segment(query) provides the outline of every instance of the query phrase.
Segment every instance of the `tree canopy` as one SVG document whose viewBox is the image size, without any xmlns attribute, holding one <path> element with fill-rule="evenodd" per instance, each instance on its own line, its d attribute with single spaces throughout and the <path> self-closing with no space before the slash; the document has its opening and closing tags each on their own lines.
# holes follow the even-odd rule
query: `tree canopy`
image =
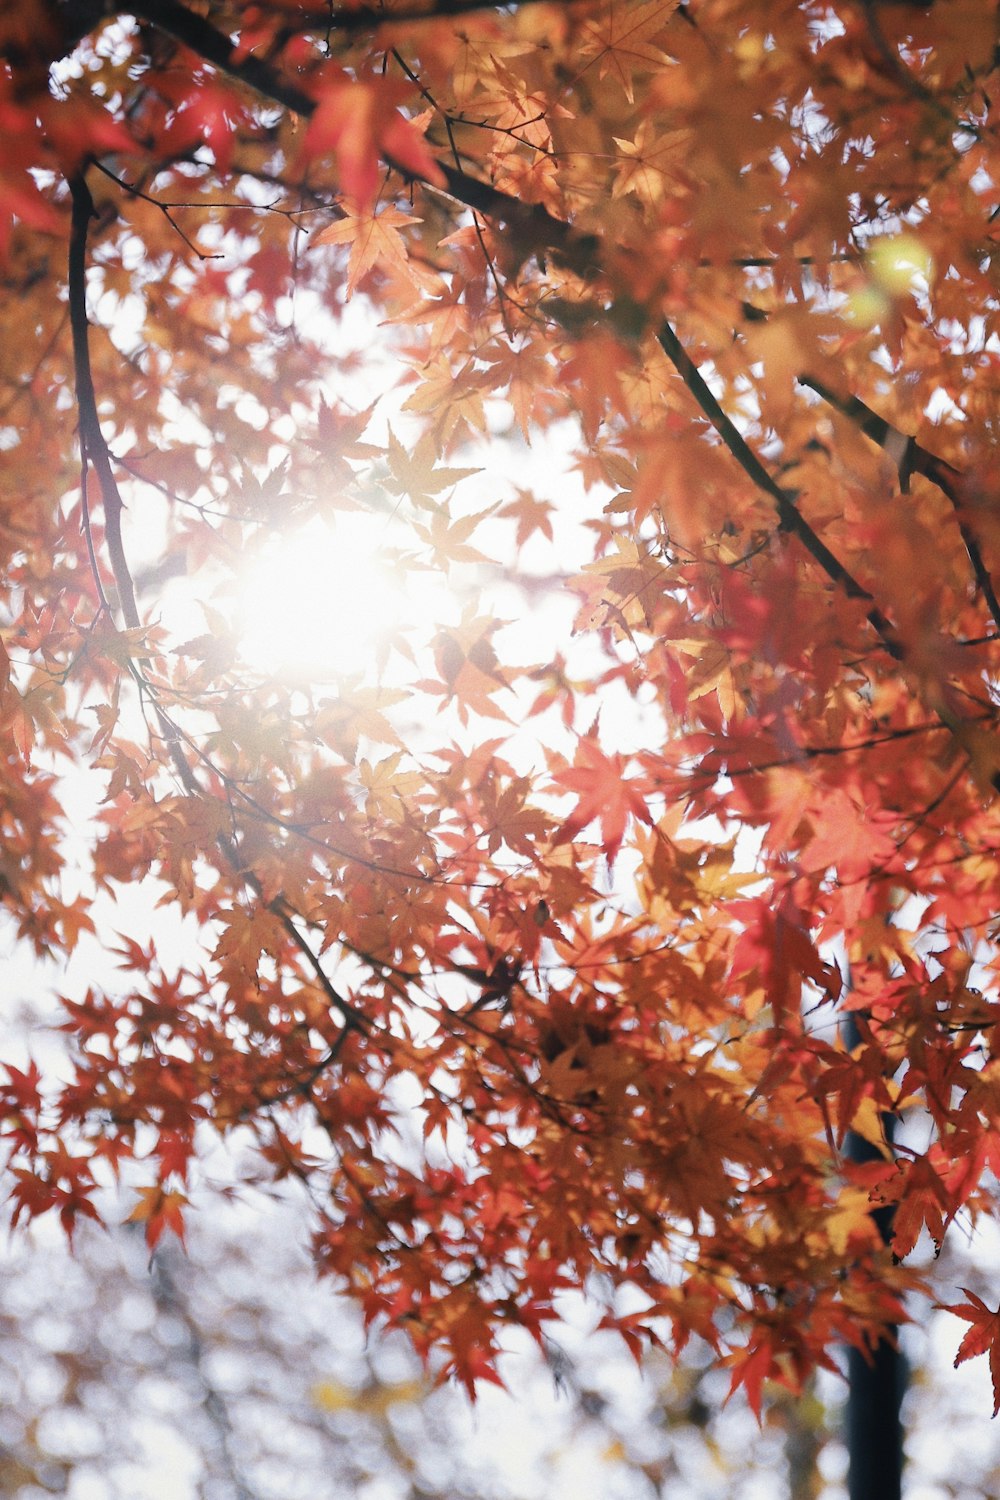
<svg viewBox="0 0 1000 1500">
<path fill-rule="evenodd" d="M 17 933 L 44 956 L 97 938 L 121 969 L 62 1002 L 65 1063 L 10 1062 L 0 1089 L 16 1215 L 95 1216 L 98 1187 L 133 1160 L 149 1245 L 182 1222 L 200 1146 L 214 1134 L 254 1143 L 253 1177 L 303 1184 L 318 1266 L 468 1385 L 491 1376 L 506 1324 L 543 1336 L 564 1288 L 590 1287 L 632 1348 L 704 1338 L 758 1408 L 764 1378 L 795 1386 L 842 1341 L 868 1347 L 904 1316 L 918 1240 L 997 1212 L 998 970 L 997 504 L 997 13 L 986 0 L 639 0 L 194 3 L 27 0 L 0 17 L 2 340 L 0 418 L 3 667 L 0 898 Z M 381 525 L 386 603 L 413 578 L 466 579 L 449 619 L 387 618 L 366 663 L 336 679 L 257 663 L 243 647 L 236 592 L 254 556 L 254 614 L 295 613 L 295 594 L 268 589 L 281 540 L 361 515 Z M 109 897 L 150 878 L 195 935 L 183 963 L 160 959 L 158 934 L 116 936 Z M 1000 1405 L 1000 1312 L 953 1287 L 943 1292 L 969 1326 L 959 1358 L 990 1351 Z M 494 601 L 528 618 L 553 596 L 573 600 L 574 625 L 525 656 Z M 566 447 L 570 473 L 548 492 L 516 483 L 524 448 Z M 80 777 L 101 801 L 94 819 L 72 813 Z M 591 551 L 579 561 L 563 539 L 572 510 Z M 847 1159 L 848 1130 L 876 1146 L 874 1162 Z M 373 309 L 370 351 L 349 319 L 359 304 Z M 883 1245 L 872 1209 L 895 1206 L 891 1244 Z"/>
</svg>

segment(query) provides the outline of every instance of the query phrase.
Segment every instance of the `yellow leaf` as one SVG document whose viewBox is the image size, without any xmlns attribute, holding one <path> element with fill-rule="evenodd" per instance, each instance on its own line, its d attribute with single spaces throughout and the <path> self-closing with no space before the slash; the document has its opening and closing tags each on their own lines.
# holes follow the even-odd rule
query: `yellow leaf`
<svg viewBox="0 0 1000 1500">
<path fill-rule="evenodd" d="M 333 1412 L 354 1409 L 357 1404 L 357 1393 L 350 1387 L 331 1379 L 314 1383 L 310 1392 L 310 1398 L 315 1408 L 327 1412 Z"/>
</svg>

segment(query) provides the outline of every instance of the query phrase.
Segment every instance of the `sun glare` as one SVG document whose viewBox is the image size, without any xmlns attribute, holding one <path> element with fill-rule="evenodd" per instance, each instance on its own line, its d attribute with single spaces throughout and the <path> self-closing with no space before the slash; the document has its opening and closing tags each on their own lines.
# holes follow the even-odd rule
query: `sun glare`
<svg viewBox="0 0 1000 1500">
<path fill-rule="evenodd" d="M 406 577 L 386 561 L 387 531 L 385 517 L 350 512 L 330 522 L 316 520 L 286 536 L 275 536 L 254 551 L 243 572 L 237 609 L 242 655 L 251 667 L 281 676 L 324 678 L 365 674 L 374 668 L 393 631 L 403 624 L 407 613 Z"/>
</svg>

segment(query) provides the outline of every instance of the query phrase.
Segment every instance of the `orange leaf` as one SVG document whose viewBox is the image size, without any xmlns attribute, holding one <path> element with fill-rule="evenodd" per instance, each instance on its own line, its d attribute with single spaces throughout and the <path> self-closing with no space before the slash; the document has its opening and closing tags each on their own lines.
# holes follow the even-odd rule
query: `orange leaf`
<svg viewBox="0 0 1000 1500">
<path fill-rule="evenodd" d="M 351 296 L 366 273 L 379 263 L 405 271 L 408 259 L 405 241 L 398 231 L 400 227 L 419 223 L 413 216 L 394 208 L 386 208 L 377 213 L 372 209 L 345 212 L 344 217 L 326 226 L 315 235 L 311 243 L 314 247 L 327 244 L 347 244 L 350 248 L 347 292 Z"/>
<path fill-rule="evenodd" d="M 139 1200 L 124 1222 L 144 1223 L 145 1227 L 145 1238 L 150 1250 L 154 1249 L 165 1229 L 170 1229 L 183 1244 L 185 1237 L 183 1211 L 188 1202 L 187 1196 L 178 1191 L 167 1191 L 160 1185 L 137 1189 Z"/>
</svg>

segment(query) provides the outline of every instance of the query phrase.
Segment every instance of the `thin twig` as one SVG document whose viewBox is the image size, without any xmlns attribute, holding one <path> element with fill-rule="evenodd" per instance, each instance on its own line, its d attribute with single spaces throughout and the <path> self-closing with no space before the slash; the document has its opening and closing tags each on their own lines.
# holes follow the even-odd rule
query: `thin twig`
<svg viewBox="0 0 1000 1500">
<path fill-rule="evenodd" d="M 167 204 L 147 193 L 136 185 L 130 183 L 120 177 L 99 161 L 95 161 L 94 166 L 113 182 L 130 195 L 158 209 L 163 215 L 172 229 L 198 260 L 203 262 L 225 258 L 221 252 L 210 253 L 202 251 L 175 220 L 171 212 L 171 207 L 192 206 L 184 204 L 175 205 Z"/>
<path fill-rule="evenodd" d="M 221 72 L 308 120 L 317 109 L 317 100 L 266 60 L 238 52 L 237 46 L 223 32 L 176 0 L 136 0 L 132 7 L 134 14 L 186 45 Z M 437 163 L 444 180 L 444 192 L 466 206 L 508 226 L 528 255 L 544 249 L 584 276 L 593 273 L 597 241 L 594 236 L 579 234 L 571 224 L 552 215 L 541 204 L 530 204 L 474 177 L 447 161 Z M 437 186 L 385 155 L 387 165 L 409 181 L 420 181 L 429 187 Z"/>
</svg>

